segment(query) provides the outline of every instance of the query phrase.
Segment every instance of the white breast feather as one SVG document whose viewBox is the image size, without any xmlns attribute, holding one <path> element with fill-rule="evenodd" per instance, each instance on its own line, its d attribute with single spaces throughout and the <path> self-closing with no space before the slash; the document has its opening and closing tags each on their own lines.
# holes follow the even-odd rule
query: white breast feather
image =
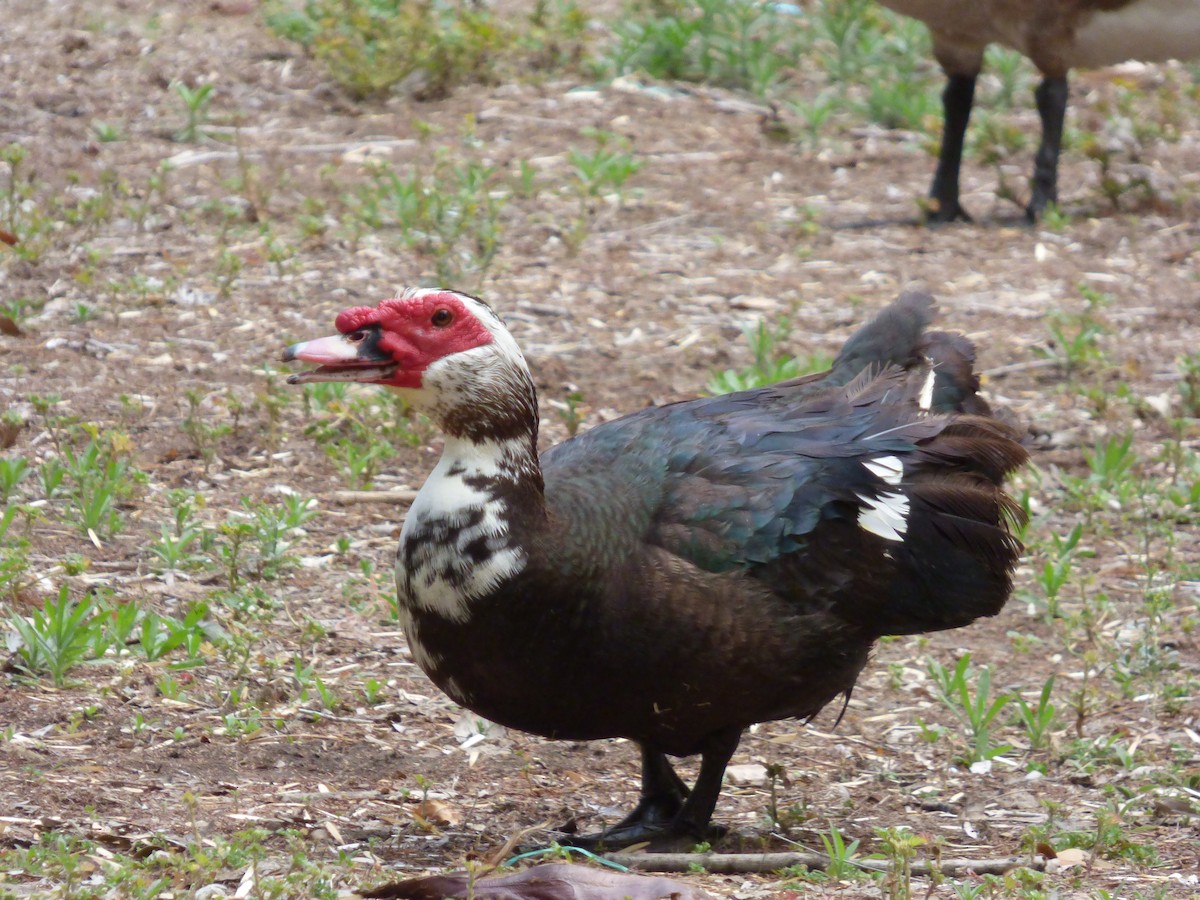
<svg viewBox="0 0 1200 900">
<path fill-rule="evenodd" d="M 423 610 L 460 623 L 470 618 L 470 601 L 489 592 L 505 580 L 520 572 L 526 561 L 522 550 L 508 546 L 505 502 L 468 483 L 468 477 L 498 477 L 501 473 L 505 449 L 496 445 L 478 445 L 465 442 L 459 447 L 448 448 L 411 506 L 401 534 L 401 550 L 397 563 L 397 582 L 411 584 L 411 602 Z M 467 558 L 467 548 L 483 538 L 490 551 L 479 562 Z M 422 534 L 450 529 L 453 533 L 450 541 L 420 539 Z M 414 658 L 420 651 L 418 639 L 413 642 Z M 402 570 L 407 550 L 409 569 Z"/>
</svg>

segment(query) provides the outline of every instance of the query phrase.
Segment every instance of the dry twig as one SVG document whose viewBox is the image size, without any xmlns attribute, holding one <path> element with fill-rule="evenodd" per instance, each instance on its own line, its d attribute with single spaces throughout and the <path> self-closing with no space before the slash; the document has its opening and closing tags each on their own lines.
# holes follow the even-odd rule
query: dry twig
<svg viewBox="0 0 1200 900">
<path fill-rule="evenodd" d="M 708 872 L 723 874 L 771 872 L 802 864 L 810 869 L 825 869 L 829 864 L 829 857 L 822 854 L 802 852 L 784 852 L 753 854 L 721 853 L 657 853 L 628 852 L 606 854 L 605 858 L 618 864 L 643 871 L 664 872 L 685 872 L 698 865 Z M 1008 857 L 984 859 L 945 858 L 936 861 L 918 860 L 911 864 L 911 874 L 921 876 L 931 874 L 936 871 L 949 875 L 968 871 L 980 874 L 1001 874 L 1013 868 L 1023 867 L 1041 871 L 1045 866 L 1045 858 L 1035 855 L 1032 859 L 1025 857 Z M 853 866 L 874 871 L 888 871 L 890 863 L 882 859 L 854 859 Z"/>
</svg>

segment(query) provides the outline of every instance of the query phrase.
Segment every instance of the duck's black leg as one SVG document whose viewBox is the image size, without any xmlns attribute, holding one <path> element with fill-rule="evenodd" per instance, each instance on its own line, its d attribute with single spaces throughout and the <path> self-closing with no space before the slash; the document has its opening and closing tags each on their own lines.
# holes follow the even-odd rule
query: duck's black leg
<svg viewBox="0 0 1200 900">
<path fill-rule="evenodd" d="M 665 754 L 642 747 L 642 782 L 640 799 L 634 810 L 619 822 L 602 832 L 569 837 L 559 843 L 590 849 L 597 847 L 616 849 L 656 838 L 669 829 L 683 807 L 690 791 L 674 770 Z"/>
<path fill-rule="evenodd" d="M 742 732 L 741 727 L 732 727 L 710 735 L 703 750 L 700 772 L 684 805 L 671 828 L 673 836 L 704 840 L 709 834 L 710 822 L 716 806 L 722 785 L 725 770 L 739 743 Z"/>
<path fill-rule="evenodd" d="M 678 814 L 689 794 L 688 788 L 679 777 L 664 754 L 641 747 L 642 759 L 642 784 L 639 802 L 633 811 L 611 830 L 638 825 L 660 828 L 670 824 Z"/>
<path fill-rule="evenodd" d="M 960 171 L 966 131 L 972 107 L 977 75 L 948 74 L 948 79 L 942 95 L 944 114 L 943 133 L 938 163 L 930 191 L 931 207 L 927 215 L 927 221 L 931 223 L 943 223 L 958 220 L 971 221 L 970 217 L 960 205 Z"/>
<path fill-rule="evenodd" d="M 1036 102 L 1042 126 L 1042 138 L 1035 159 L 1031 198 L 1026 210 L 1027 219 L 1031 222 L 1036 222 L 1047 205 L 1057 201 L 1057 169 L 1060 153 L 1065 114 L 1069 91 L 1066 77 L 1047 77 L 1040 84 L 1035 93 Z"/>
<path fill-rule="evenodd" d="M 562 843 L 587 849 L 615 850 L 637 843 L 649 842 L 652 849 L 666 849 L 678 843 L 691 844 L 705 839 L 710 835 L 709 824 L 719 796 L 725 769 L 740 740 L 741 728 L 730 728 L 711 735 L 703 748 L 700 773 L 690 793 L 663 754 L 642 747 L 643 779 L 641 798 L 635 810 L 620 822 L 601 833 L 568 837 Z"/>
</svg>

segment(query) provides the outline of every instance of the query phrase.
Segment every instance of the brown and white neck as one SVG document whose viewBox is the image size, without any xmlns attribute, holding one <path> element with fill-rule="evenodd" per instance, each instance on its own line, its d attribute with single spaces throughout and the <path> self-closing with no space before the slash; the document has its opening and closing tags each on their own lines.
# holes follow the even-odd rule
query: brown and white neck
<svg viewBox="0 0 1200 900">
<path fill-rule="evenodd" d="M 524 544 L 530 524 L 544 515 L 543 481 L 536 450 L 537 419 L 531 384 L 528 393 L 495 394 L 493 403 L 480 403 L 477 396 L 462 406 L 448 403 L 427 410 L 445 430 L 445 443 L 441 457 L 411 506 L 403 527 L 397 561 L 397 580 L 402 617 L 433 615 L 460 623 L 469 619 L 472 602 L 487 595 L 524 569 L 527 557 Z M 440 395 L 446 401 L 455 394 L 441 390 Z"/>
</svg>

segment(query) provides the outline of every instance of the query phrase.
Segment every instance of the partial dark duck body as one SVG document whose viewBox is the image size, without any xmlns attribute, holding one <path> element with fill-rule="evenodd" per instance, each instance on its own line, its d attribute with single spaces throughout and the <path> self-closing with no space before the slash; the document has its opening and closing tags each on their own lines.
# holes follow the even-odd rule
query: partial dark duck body
<svg viewBox="0 0 1200 900">
<path fill-rule="evenodd" d="M 972 370 L 973 348 L 963 337 L 925 331 L 933 303 L 926 295 L 906 294 L 851 338 L 828 373 L 739 393 L 650 408 L 602 425 L 537 455 L 537 400 L 523 356 L 497 316 L 479 300 L 452 291 L 418 291 L 338 315 L 338 335 L 292 346 L 284 356 L 322 364 L 290 381 L 351 380 L 390 385 L 437 422 L 446 434 L 443 455 L 413 504 L 403 528 L 396 567 L 402 620 L 414 658 L 437 685 L 460 704 L 496 722 L 556 739 L 630 738 L 643 748 L 643 798 L 630 817 L 602 834 L 573 841 L 617 847 L 641 840 L 704 836 L 720 791 L 723 773 L 744 729 L 755 722 L 812 715 L 853 686 L 877 637 L 954 628 L 1000 611 L 1020 549 L 1009 527 L 1019 511 L 1001 489 L 1002 479 L 1026 457 L 1007 427 L 987 416 Z M 666 758 L 702 754 L 701 774 L 689 792 Z"/>
<path fill-rule="evenodd" d="M 1029 58 L 1044 76 L 1035 94 L 1043 134 L 1036 157 L 1027 218 L 1034 222 L 1049 203 L 1057 202 L 1057 171 L 1068 93 L 1068 75 L 1071 68 L 1106 66 L 1132 60 L 1147 62 L 1200 59 L 1200 0 L 880 0 L 883 5 L 924 22 L 931 31 L 935 56 L 949 80 L 943 94 L 944 124 L 939 162 L 931 189 L 930 221 L 941 222 L 970 218 L 959 203 L 959 177 L 965 134 L 986 46 L 995 42 L 1016 50 Z"/>
</svg>

